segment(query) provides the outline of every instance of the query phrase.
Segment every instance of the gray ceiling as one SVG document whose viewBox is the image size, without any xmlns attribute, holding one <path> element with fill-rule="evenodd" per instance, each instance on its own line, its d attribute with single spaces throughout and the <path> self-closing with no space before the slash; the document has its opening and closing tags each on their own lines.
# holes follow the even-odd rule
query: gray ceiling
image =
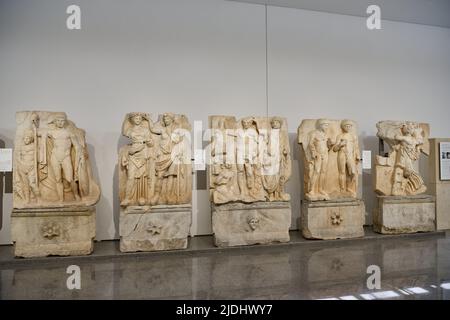
<svg viewBox="0 0 450 320">
<path fill-rule="evenodd" d="M 381 18 L 387 20 L 420 24 L 450 28 L 450 0 L 228 0 L 233 1 L 262 4 L 285 7 L 302 9 L 349 15 L 367 17 L 366 10 L 368 6 L 372 4 L 381 6 Z"/>
</svg>

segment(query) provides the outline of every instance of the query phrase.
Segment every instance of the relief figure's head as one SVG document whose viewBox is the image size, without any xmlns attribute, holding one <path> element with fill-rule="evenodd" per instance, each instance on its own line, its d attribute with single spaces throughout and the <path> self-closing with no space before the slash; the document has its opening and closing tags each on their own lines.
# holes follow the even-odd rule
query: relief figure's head
<svg viewBox="0 0 450 320">
<path fill-rule="evenodd" d="M 136 115 L 132 118 L 132 122 L 136 125 L 138 126 L 142 123 L 142 119 L 143 120 L 141 115 Z"/>
<path fill-rule="evenodd" d="M 274 117 L 273 119 L 272 117 L 271 124 L 271 128 L 274 129 L 280 129 L 282 125 L 282 120 L 280 118 Z"/>
<path fill-rule="evenodd" d="M 260 220 L 256 217 L 249 217 L 247 221 L 248 224 L 251 230 L 254 231 L 258 228 Z"/>
<path fill-rule="evenodd" d="M 242 119 L 242 121 L 241 121 L 243 129 L 246 129 L 244 130 L 251 128 L 254 122 L 254 119 L 250 117 Z"/>
<path fill-rule="evenodd" d="M 174 121 L 174 115 L 170 113 L 164 113 L 162 117 L 162 119 L 164 126 L 170 126 Z"/>
<path fill-rule="evenodd" d="M 141 125 L 143 121 L 148 119 L 148 115 L 144 113 L 138 112 L 128 113 L 128 118 L 132 125 L 139 126 Z"/>
<path fill-rule="evenodd" d="M 53 122 L 57 128 L 61 129 L 65 127 L 67 120 L 67 119 L 66 115 L 62 114 L 57 116 L 56 116 Z"/>
<path fill-rule="evenodd" d="M 27 145 L 28 145 L 34 142 L 34 135 L 31 131 L 27 131 L 24 133 L 23 140 L 24 144 Z"/>
<path fill-rule="evenodd" d="M 406 136 L 407 135 L 412 135 L 416 129 L 417 127 L 415 123 L 411 122 L 406 122 L 402 124 L 401 129 L 402 134 Z"/>
<path fill-rule="evenodd" d="M 321 131 L 324 132 L 328 129 L 330 124 L 329 120 L 325 119 L 318 119 L 316 123 L 316 129 Z"/>
<path fill-rule="evenodd" d="M 351 132 L 351 131 L 353 127 L 353 122 L 350 120 L 343 120 L 341 123 L 341 128 L 344 133 L 348 133 Z"/>
</svg>

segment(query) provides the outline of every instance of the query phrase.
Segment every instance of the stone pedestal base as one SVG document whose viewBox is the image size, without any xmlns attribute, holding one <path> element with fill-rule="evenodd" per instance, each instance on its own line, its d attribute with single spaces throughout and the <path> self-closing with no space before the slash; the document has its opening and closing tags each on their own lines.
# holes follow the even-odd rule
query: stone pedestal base
<svg viewBox="0 0 450 320">
<path fill-rule="evenodd" d="M 95 236 L 96 229 L 95 222 L 95 206 L 90 207 L 80 207 L 44 209 L 14 209 L 11 218 L 11 228 L 12 240 L 14 244 L 14 254 L 18 257 L 41 257 L 53 255 L 63 256 L 86 255 L 91 254 L 93 250 L 93 240 Z"/>
<path fill-rule="evenodd" d="M 406 233 L 427 232 L 435 230 L 435 200 L 433 196 L 425 195 L 418 195 L 416 196 L 405 196 L 401 197 L 387 196 L 377 196 L 377 206 L 374 211 L 373 217 L 374 231 L 384 234 L 397 234 Z"/>
<path fill-rule="evenodd" d="M 188 244 L 188 238 L 190 230 L 192 218 L 192 210 L 191 205 L 160 205 L 151 207 L 129 207 L 121 209 L 120 218 L 120 252 L 151 251 L 186 249 Z"/>
<path fill-rule="evenodd" d="M 312 202 L 304 200 L 301 215 L 301 230 L 304 237 L 308 239 L 332 239 L 355 238 L 364 236 L 364 228 L 363 230 L 365 211 L 365 206 L 363 201 L 354 199 L 338 199 L 340 200 L 320 201 Z"/>
<path fill-rule="evenodd" d="M 252 204 L 236 203 L 232 203 L 220 205 L 212 204 L 212 226 L 214 235 L 215 245 L 221 247 L 260 244 L 266 244 L 274 242 L 288 242 L 290 239 L 289 234 L 289 230 L 291 222 L 291 208 L 289 202 L 257 202 Z"/>
</svg>

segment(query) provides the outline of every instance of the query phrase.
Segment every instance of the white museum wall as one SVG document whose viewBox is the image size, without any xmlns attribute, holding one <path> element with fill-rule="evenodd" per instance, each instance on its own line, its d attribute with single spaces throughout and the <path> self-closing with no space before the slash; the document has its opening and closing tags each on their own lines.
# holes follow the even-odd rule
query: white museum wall
<svg viewBox="0 0 450 320">
<path fill-rule="evenodd" d="M 200 119 L 207 128 L 207 115 L 220 114 L 241 116 L 266 114 L 265 14 L 264 6 L 216 0 L 134 0 L 130 1 L 108 0 L 87 1 L 27 0 L 10 1 L 0 0 L 0 138 L 9 147 L 13 147 L 15 111 L 30 109 L 65 111 L 78 126 L 86 130 L 95 173 L 102 187 L 102 197 L 97 207 L 97 240 L 118 238 L 117 161 L 117 148 L 126 141 L 120 137 L 120 127 L 126 112 L 145 111 L 155 115 L 167 111 L 187 114 L 192 123 Z M 300 119 L 322 117 L 338 118 L 349 117 L 359 122 L 362 147 L 377 152 L 375 122 L 385 119 L 407 119 L 430 122 L 434 138 L 450 136 L 448 127 L 450 92 L 450 29 L 383 21 L 383 30 L 370 31 L 365 28 L 365 19 L 361 18 L 293 9 L 268 7 L 269 56 L 269 114 L 288 117 L 294 160 L 298 161 L 298 148 L 294 138 Z M 195 190 L 192 235 L 211 233 L 208 195 L 206 190 Z M 292 198 L 294 230 L 300 213 L 300 179 L 297 161 L 288 187 Z M 66 6 L 77 3 L 82 8 L 82 30 L 70 31 L 65 28 Z M 12 207 L 12 195 L 6 192 L 3 204 L 3 226 L 0 232 L 0 244 L 10 243 L 9 217 Z M 364 171 L 364 200 L 370 204 L 373 198 L 370 171 Z"/>
<path fill-rule="evenodd" d="M 381 120 L 409 120 L 431 123 L 431 137 L 450 137 L 450 127 L 448 123 L 450 116 L 450 29 L 396 22 L 382 21 L 382 30 L 367 30 L 366 18 L 276 7 L 269 7 L 268 13 L 269 113 L 288 117 L 293 148 L 296 144 L 295 135 L 298 125 L 302 119 L 327 117 L 334 119 L 351 118 L 359 124 L 361 150 L 371 150 L 373 159 L 378 152 L 378 143 L 376 123 Z M 361 190 L 366 206 L 366 223 L 372 223 L 371 213 L 374 205 L 373 178 L 371 170 L 363 170 Z M 291 193 L 299 194 L 302 187 L 296 175 L 291 184 Z M 422 173 L 427 177 L 427 159 L 422 156 L 421 163 Z M 293 166 L 298 169 L 299 150 L 294 155 Z"/>
</svg>

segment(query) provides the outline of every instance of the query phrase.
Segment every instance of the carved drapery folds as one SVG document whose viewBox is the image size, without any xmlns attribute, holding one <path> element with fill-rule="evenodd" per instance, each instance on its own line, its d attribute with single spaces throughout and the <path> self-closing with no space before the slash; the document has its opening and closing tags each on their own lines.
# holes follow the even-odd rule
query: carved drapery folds
<svg viewBox="0 0 450 320">
<path fill-rule="evenodd" d="M 210 160 L 209 180 L 211 201 L 216 204 L 223 204 L 231 202 L 240 202 L 249 203 L 261 201 L 286 201 L 290 199 L 289 194 L 285 193 L 285 185 L 291 174 L 291 159 L 286 120 L 278 117 L 249 117 L 238 120 L 231 116 L 211 116 L 209 119 L 211 131 Z"/>
<path fill-rule="evenodd" d="M 17 128 L 15 141 L 13 182 L 14 186 L 14 198 L 13 202 L 14 208 L 36 208 L 82 206 L 93 206 L 100 198 L 100 189 L 93 177 L 85 136 L 84 130 L 77 128 L 73 122 L 67 119 L 66 113 L 60 112 L 25 111 L 16 113 Z"/>
<path fill-rule="evenodd" d="M 426 189 L 423 179 L 416 168 L 416 164 L 421 154 L 429 155 L 429 125 L 408 121 L 382 121 L 377 123 L 377 136 L 381 139 L 380 143 L 386 142 L 390 148 L 389 153 L 385 156 L 384 154 L 376 156 L 376 171 L 375 190 L 379 195 L 396 196 L 401 196 L 416 195 L 424 193 Z"/>
<path fill-rule="evenodd" d="M 122 128 L 122 134 L 129 139 L 129 143 L 119 150 L 119 184 L 120 202 L 122 207 L 185 204 L 191 203 L 192 187 L 192 171 L 190 134 L 191 128 L 187 118 L 183 115 L 176 115 L 168 112 L 160 115 L 158 121 L 153 122 L 149 114 L 140 112 L 134 112 L 126 115 Z"/>
</svg>

